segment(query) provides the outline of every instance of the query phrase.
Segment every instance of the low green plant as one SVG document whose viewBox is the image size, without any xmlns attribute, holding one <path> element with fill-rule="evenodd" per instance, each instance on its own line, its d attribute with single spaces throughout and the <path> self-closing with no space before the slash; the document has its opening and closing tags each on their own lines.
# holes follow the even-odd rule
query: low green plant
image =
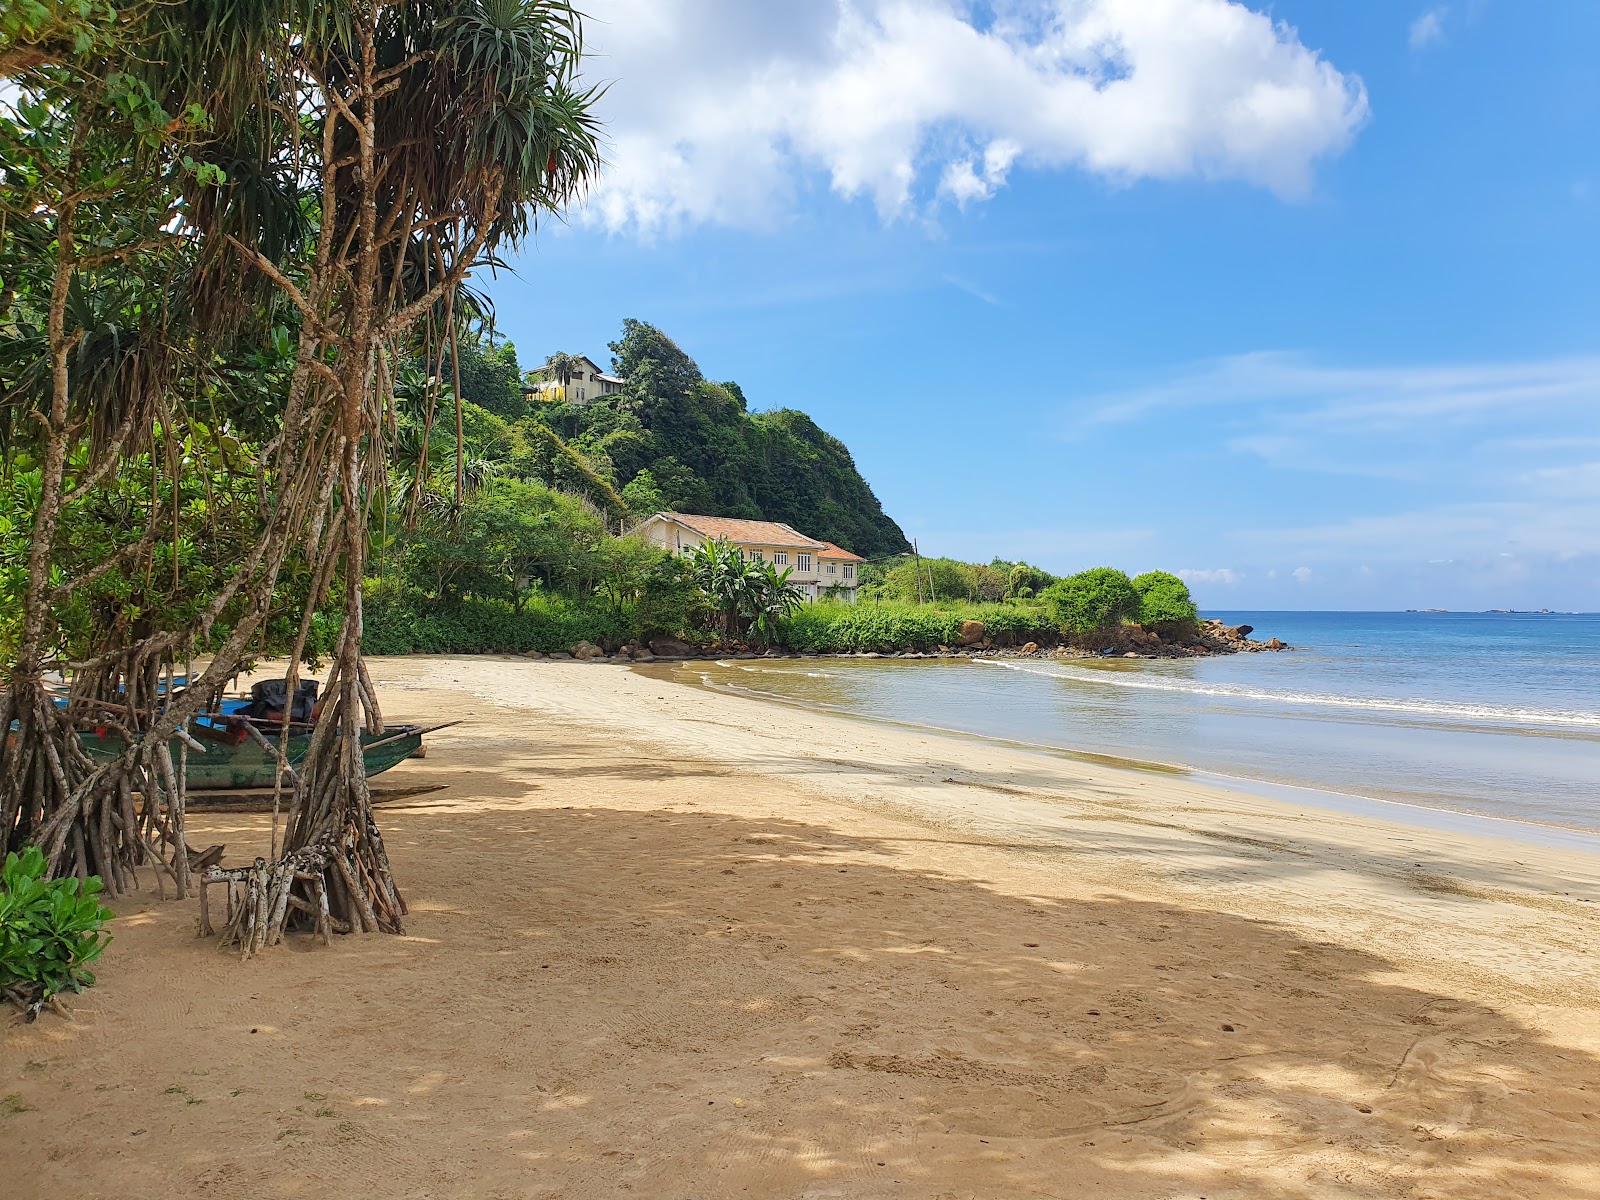
<svg viewBox="0 0 1600 1200">
<path fill-rule="evenodd" d="M 30 1021 L 62 991 L 77 992 L 94 983 L 94 975 L 87 967 L 102 953 L 110 938 L 102 931 L 115 915 L 96 900 L 104 885 L 98 877 L 46 879 L 46 861 L 38 847 L 29 846 L 20 854 L 9 853 L 0 872 L 0 994 L 22 1007 Z"/>
<path fill-rule="evenodd" d="M 1052 638 L 1055 629 L 1038 606 L 1019 603 L 989 604 L 961 604 L 944 606 L 862 602 L 852 605 L 821 603 L 803 606 L 780 623 L 779 644 L 791 650 L 830 653 L 870 651 L 874 652 L 925 651 L 957 644 L 965 620 L 983 621 L 986 635 L 1005 645 Z"/>
</svg>

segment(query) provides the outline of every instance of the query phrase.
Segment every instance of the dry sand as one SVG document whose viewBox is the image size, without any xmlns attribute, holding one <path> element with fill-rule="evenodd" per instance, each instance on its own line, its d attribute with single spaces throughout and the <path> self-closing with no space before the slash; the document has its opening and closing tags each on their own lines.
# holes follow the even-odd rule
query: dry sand
<svg viewBox="0 0 1600 1200">
<path fill-rule="evenodd" d="M 194 902 L 126 902 L 96 988 L 75 1001 L 76 1019 L 0 1026 L 0 1197 L 318 1196 L 489 1197 L 1592 1197 L 1600 1194 L 1600 1007 L 1596 992 L 1600 857 L 1293 807 L 1157 774 L 805 712 L 672 684 L 668 669 L 429 657 L 373 662 L 391 719 L 467 718 L 388 779 L 448 783 L 450 789 L 386 809 L 381 819 L 411 912 L 407 937 L 344 937 L 328 950 L 301 940 L 243 965 L 196 938 Z M 267 818 L 195 816 L 192 843 L 228 842 L 230 862 L 256 854 Z"/>
</svg>

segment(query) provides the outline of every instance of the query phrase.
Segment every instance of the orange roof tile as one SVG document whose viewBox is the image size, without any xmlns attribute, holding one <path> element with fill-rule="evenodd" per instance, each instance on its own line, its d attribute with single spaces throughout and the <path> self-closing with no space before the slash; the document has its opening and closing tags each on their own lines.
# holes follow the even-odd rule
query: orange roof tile
<svg viewBox="0 0 1600 1200">
<path fill-rule="evenodd" d="M 663 512 L 656 515 L 679 523 L 713 540 L 721 539 L 734 543 L 772 545 L 817 550 L 826 549 L 829 544 L 807 537 L 790 527 L 780 523 L 667 512 Z"/>
<path fill-rule="evenodd" d="M 830 542 L 823 541 L 821 544 L 824 548 L 819 557 L 850 562 L 865 562 L 865 559 Z"/>
</svg>

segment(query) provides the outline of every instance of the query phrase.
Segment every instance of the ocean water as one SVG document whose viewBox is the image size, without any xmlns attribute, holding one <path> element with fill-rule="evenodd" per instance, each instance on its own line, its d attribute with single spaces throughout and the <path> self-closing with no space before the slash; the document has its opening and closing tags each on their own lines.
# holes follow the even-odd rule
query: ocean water
<svg viewBox="0 0 1600 1200">
<path fill-rule="evenodd" d="M 1295 651 L 1185 660 L 766 660 L 684 665 L 710 686 L 875 718 L 1063 749 L 1187 767 L 1210 774 L 1600 832 L 1600 614 L 1218 612 L 1205 615 L 1255 626 L 1257 638 L 1280 637 Z"/>
</svg>

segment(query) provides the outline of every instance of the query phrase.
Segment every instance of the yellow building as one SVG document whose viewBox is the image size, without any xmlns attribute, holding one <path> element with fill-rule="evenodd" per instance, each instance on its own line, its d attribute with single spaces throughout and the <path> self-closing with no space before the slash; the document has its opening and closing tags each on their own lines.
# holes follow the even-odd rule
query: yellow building
<svg viewBox="0 0 1600 1200">
<path fill-rule="evenodd" d="M 854 603 L 858 584 L 858 565 L 866 560 L 829 542 L 808 537 L 781 523 L 658 511 L 633 530 L 648 542 L 682 555 L 709 541 L 723 541 L 739 548 L 749 558 L 773 563 L 777 568 L 790 570 L 789 580 L 812 601 L 831 591 L 846 603 Z"/>
</svg>

